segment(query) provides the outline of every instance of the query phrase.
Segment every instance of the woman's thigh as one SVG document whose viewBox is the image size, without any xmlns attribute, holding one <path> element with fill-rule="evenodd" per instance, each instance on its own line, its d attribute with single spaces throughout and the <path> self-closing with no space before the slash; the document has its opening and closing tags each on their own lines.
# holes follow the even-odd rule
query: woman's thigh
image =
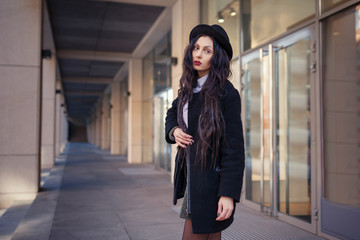
<svg viewBox="0 0 360 240">
<path fill-rule="evenodd" d="M 208 234 L 194 234 L 192 228 L 192 224 L 191 220 L 186 220 L 184 225 L 184 229 L 183 236 L 182 240 L 221 240 L 221 232 L 214 233 Z"/>
</svg>

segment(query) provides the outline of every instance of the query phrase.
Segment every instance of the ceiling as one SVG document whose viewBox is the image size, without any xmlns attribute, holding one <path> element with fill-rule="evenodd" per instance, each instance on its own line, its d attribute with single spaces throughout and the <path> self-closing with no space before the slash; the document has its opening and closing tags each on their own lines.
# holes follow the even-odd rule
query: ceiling
<svg viewBox="0 0 360 240">
<path fill-rule="evenodd" d="M 173 1 L 157 0 L 136 0 L 132 1 L 110 0 L 47 0 L 47 5 L 49 17 L 62 84 L 68 118 L 84 124 L 99 98 L 107 87 L 114 79 L 120 70 L 125 65 L 160 15 Z"/>
</svg>

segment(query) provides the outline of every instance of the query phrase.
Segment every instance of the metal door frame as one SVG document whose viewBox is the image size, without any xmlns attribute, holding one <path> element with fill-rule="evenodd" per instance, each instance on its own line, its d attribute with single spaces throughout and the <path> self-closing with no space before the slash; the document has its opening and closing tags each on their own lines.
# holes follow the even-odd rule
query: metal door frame
<svg viewBox="0 0 360 240">
<path fill-rule="evenodd" d="M 275 85 L 276 74 L 275 53 L 280 48 L 289 46 L 299 40 L 305 35 L 310 36 L 312 49 L 310 60 L 311 66 L 316 68 L 317 56 L 315 23 L 305 28 L 290 34 L 265 46 L 253 50 L 242 57 L 249 56 L 258 52 L 261 65 L 261 71 L 263 71 L 263 56 L 269 55 L 269 85 L 270 91 L 269 95 L 270 117 L 270 130 L 271 134 L 270 141 L 270 173 L 270 207 L 264 206 L 264 146 L 263 97 L 263 77 L 261 77 L 261 119 L 261 156 L 260 205 L 243 197 L 243 203 L 252 208 L 260 211 L 267 215 L 276 217 L 283 221 L 287 222 L 310 232 L 316 234 L 318 227 L 317 215 L 318 211 L 317 206 L 317 171 L 316 162 L 318 149 L 316 145 L 317 128 L 316 127 L 318 120 L 318 106 L 316 96 L 316 92 L 318 88 L 316 79 L 317 79 L 316 71 L 310 73 L 310 79 L 311 137 L 311 214 L 312 218 L 310 223 L 304 221 L 277 211 L 278 200 L 278 177 L 277 162 L 278 156 L 277 147 L 276 124 L 277 120 L 276 118 L 277 104 L 275 96 L 276 92 Z M 243 101 L 243 109 L 247 112 L 245 101 Z M 246 188 L 246 183 L 243 187 Z"/>
</svg>

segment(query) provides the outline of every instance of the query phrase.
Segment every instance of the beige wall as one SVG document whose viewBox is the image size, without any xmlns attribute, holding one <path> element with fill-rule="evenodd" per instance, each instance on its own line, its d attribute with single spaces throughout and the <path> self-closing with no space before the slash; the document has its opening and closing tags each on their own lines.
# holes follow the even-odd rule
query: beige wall
<svg viewBox="0 0 360 240">
<path fill-rule="evenodd" d="M 174 5 L 172 9 L 172 50 L 172 56 L 178 58 L 178 65 L 172 65 L 172 87 L 174 96 L 174 100 L 177 96 L 177 94 L 179 83 L 180 78 L 182 74 L 182 63 L 184 55 L 184 48 L 188 45 L 189 41 L 189 34 L 193 27 L 200 23 L 200 0 L 178 0 Z M 173 175 L 174 169 L 175 158 L 176 152 L 176 146 L 172 144 L 172 152 L 171 171 Z"/>
<path fill-rule="evenodd" d="M 103 102 L 99 101 L 96 106 L 96 138 L 96 143 L 95 141 L 96 146 L 101 147 L 101 136 L 102 122 L 101 115 L 102 107 L 102 103 Z"/>
<path fill-rule="evenodd" d="M 120 154 L 120 82 L 114 82 L 113 81 L 111 90 L 112 94 L 111 96 L 112 98 L 111 119 L 111 139 L 110 150 L 111 154 Z"/>
<path fill-rule="evenodd" d="M 128 124 L 128 163 L 142 163 L 142 59 L 138 59 L 132 58 L 129 63 L 129 84 L 128 88 L 130 93 L 129 99 Z"/>
<path fill-rule="evenodd" d="M 1 24 L 0 45 L 1 52 L 0 59 L 0 122 L 0 208 L 9 206 L 14 199 L 30 198 L 34 198 L 39 186 L 39 160 L 40 156 L 39 149 L 39 127 L 41 112 L 40 98 L 41 94 L 40 84 L 41 68 L 41 60 L 40 56 L 41 48 L 41 0 L 6 0 L 0 2 L 0 26 Z"/>
<path fill-rule="evenodd" d="M 110 148 L 109 137 L 109 95 L 104 95 L 103 97 L 102 104 L 101 109 L 102 107 L 102 112 L 101 116 L 102 120 L 101 137 L 101 147 L 103 150 L 107 150 Z"/>
<path fill-rule="evenodd" d="M 42 105 L 41 138 L 41 168 L 52 168 L 54 164 L 55 148 L 55 100 L 56 66 L 56 59 L 53 55 L 51 59 L 43 59 L 42 76 Z"/>
</svg>

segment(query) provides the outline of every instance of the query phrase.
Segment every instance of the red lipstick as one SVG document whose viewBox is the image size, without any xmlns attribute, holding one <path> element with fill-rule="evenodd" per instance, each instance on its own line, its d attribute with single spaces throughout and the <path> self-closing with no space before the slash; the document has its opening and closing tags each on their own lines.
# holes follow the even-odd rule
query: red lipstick
<svg viewBox="0 0 360 240">
<path fill-rule="evenodd" d="M 194 65 L 199 66 L 202 64 L 200 61 L 195 60 L 194 63 Z"/>
</svg>

